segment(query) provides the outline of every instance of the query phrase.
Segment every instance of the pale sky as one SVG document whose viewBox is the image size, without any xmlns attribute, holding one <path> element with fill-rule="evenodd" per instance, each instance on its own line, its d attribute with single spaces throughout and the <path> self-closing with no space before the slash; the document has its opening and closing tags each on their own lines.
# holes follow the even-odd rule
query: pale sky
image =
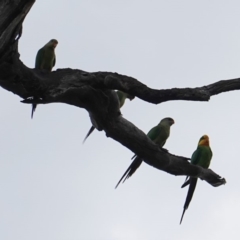
<svg viewBox="0 0 240 240">
<path fill-rule="evenodd" d="M 105 136 L 104 132 L 94 132 L 83 146 L 82 142 L 91 125 L 87 111 L 65 104 L 51 104 L 38 106 L 32 121 L 31 117 L 31 106 L 20 102 L 21 98 L 1 88 L 0 93 L 1 110 L 0 131 L 1 156 L 0 161 L 0 240 L 7 240 L 154 240 L 186 240 L 239 239 L 239 224 L 240 202 L 239 174 L 240 92 L 236 91 L 215 96 L 208 102 L 173 101 L 156 105 L 148 103 L 136 98 L 131 102 L 127 100 L 122 109 L 122 115 L 146 133 L 164 117 L 171 117 L 176 121 L 171 130 L 171 135 L 165 146 L 171 153 L 189 157 L 196 148 L 199 138 L 204 134 L 209 134 L 213 155 L 210 168 L 228 180 L 226 185 L 215 188 L 203 181 L 199 181 L 189 208 L 185 214 L 182 225 L 179 225 L 187 190 L 180 188 L 186 177 L 176 177 L 151 167 L 144 163 L 131 178 L 115 190 L 114 187 L 131 162 L 132 152 L 113 140 Z M 60 1 L 46 0 L 36 2 L 24 22 L 22 36 L 19 49 L 22 61 L 29 67 L 33 68 L 37 51 L 53 37 L 59 41 L 56 51 L 57 62 L 54 69 L 63 68 L 81 69 L 87 71 L 108 71 L 131 76 L 152 88 L 161 89 L 180 87 L 198 87 L 220 80 L 240 77 L 240 1 L 211 0 L 195 1 L 126 0 L 118 1 L 102 0 L 80 1 L 76 0 Z"/>
</svg>

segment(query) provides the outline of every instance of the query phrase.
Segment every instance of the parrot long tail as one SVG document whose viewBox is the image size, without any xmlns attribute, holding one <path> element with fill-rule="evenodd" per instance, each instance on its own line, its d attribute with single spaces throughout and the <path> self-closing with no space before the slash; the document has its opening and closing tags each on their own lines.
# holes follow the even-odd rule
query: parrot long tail
<svg viewBox="0 0 240 240">
<path fill-rule="evenodd" d="M 180 223 L 181 225 L 181 221 L 182 222 L 185 211 L 187 210 L 192 199 L 196 186 L 197 182 L 197 178 L 191 178 L 187 181 L 190 181 L 190 183 L 187 195 L 184 206 L 183 212 L 181 218 Z"/>
<path fill-rule="evenodd" d="M 133 174 L 141 164 L 142 163 L 142 159 L 137 156 L 136 156 L 132 163 L 131 164 L 125 172 L 117 184 L 115 188 L 115 190 L 123 179 L 123 183 L 130 177 L 133 175 Z"/>
<path fill-rule="evenodd" d="M 187 177 L 184 183 L 181 187 L 182 188 L 183 188 L 188 185 L 189 185 L 190 181 L 190 177 L 187 181 Z"/>
<path fill-rule="evenodd" d="M 38 104 L 32 104 L 32 107 L 31 118 L 33 118 L 33 115 L 36 109 L 37 105 Z"/>
<path fill-rule="evenodd" d="M 93 126 L 91 126 L 91 127 L 87 134 L 82 143 L 84 144 L 84 143 L 91 133 L 94 131 L 95 127 Z"/>
<path fill-rule="evenodd" d="M 135 154 L 131 159 L 131 160 L 135 158 L 136 158 L 137 155 Z"/>
</svg>

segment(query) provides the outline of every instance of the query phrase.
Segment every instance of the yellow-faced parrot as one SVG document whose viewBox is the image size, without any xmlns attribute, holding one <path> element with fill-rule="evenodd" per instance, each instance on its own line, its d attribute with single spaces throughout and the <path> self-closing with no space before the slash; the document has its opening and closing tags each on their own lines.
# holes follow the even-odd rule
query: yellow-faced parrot
<svg viewBox="0 0 240 240">
<path fill-rule="evenodd" d="M 212 156 L 212 152 L 209 143 L 209 138 L 207 135 L 203 135 L 200 139 L 198 143 L 197 149 L 193 152 L 191 159 L 191 163 L 195 165 L 198 165 L 202 167 L 207 169 L 209 167 L 211 160 Z M 197 183 L 197 178 L 193 178 L 191 176 L 188 180 L 186 179 L 185 183 L 182 186 L 182 188 L 188 185 L 189 183 L 189 187 L 187 195 L 185 202 L 183 211 L 180 222 L 180 225 L 183 219 L 184 214 L 188 207 L 190 203 L 193 196 L 194 191 Z"/>
</svg>

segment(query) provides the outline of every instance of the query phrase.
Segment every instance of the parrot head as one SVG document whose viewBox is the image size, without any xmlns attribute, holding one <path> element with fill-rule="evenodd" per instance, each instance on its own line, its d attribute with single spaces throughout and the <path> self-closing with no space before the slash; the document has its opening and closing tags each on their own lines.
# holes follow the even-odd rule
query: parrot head
<svg viewBox="0 0 240 240">
<path fill-rule="evenodd" d="M 45 46 L 49 47 L 53 49 L 55 49 L 58 43 L 59 42 L 55 39 L 51 39 Z"/>
<path fill-rule="evenodd" d="M 169 117 L 165 118 L 160 121 L 160 124 L 164 124 L 162 123 L 169 125 L 170 126 L 174 124 L 175 123 L 173 119 Z"/>
<path fill-rule="evenodd" d="M 203 135 L 200 139 L 198 145 L 201 146 L 209 146 L 209 139 L 208 135 Z"/>
</svg>

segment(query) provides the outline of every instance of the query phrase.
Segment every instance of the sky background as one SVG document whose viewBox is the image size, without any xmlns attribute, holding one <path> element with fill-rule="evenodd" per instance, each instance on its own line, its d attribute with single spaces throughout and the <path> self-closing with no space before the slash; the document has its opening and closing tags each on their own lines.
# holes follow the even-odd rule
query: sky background
<svg viewBox="0 0 240 240">
<path fill-rule="evenodd" d="M 0 129 L 0 144 L 1 148 L 0 167 L 0 239 L 5 240 L 97 240 L 150 240 L 161 239 L 165 240 L 239 239 L 240 190 L 239 185 L 239 151 L 240 115 L 239 111 L 240 93 L 235 91 L 212 97 L 209 102 L 172 101 L 156 105 L 148 103 L 136 98 L 131 102 L 127 100 L 122 109 L 122 115 L 146 133 L 164 117 L 171 117 L 176 121 L 171 130 L 171 135 L 165 146 L 171 153 L 189 157 L 196 148 L 199 138 L 204 134 L 209 134 L 213 155 L 211 169 L 227 179 L 227 185 L 215 188 L 203 181 L 199 181 L 189 208 L 185 214 L 182 225 L 179 224 L 188 188 L 180 189 L 185 177 L 176 177 L 151 167 L 144 163 L 134 175 L 115 191 L 114 187 L 131 162 L 132 152 L 110 138 L 106 138 L 104 132 L 95 131 L 82 146 L 82 142 L 91 125 L 87 110 L 64 104 L 51 104 L 38 106 L 31 121 L 31 106 L 20 102 L 21 98 L 0 88 L 0 106 L 1 110 Z M 24 21 L 23 34 L 19 42 L 19 49 L 22 61 L 29 67 L 33 68 L 37 51 L 53 37 L 59 41 L 56 51 L 57 62 L 54 69 L 63 68 L 81 69 L 87 71 L 109 71 L 134 77 L 151 88 L 164 89 L 179 87 L 200 87 L 220 80 L 240 77 L 240 1 L 208 0 L 198 1 L 123 0 L 121 1 L 99 0 L 80 1 L 76 0 L 60 1 L 46 0 L 36 2 Z"/>
</svg>

